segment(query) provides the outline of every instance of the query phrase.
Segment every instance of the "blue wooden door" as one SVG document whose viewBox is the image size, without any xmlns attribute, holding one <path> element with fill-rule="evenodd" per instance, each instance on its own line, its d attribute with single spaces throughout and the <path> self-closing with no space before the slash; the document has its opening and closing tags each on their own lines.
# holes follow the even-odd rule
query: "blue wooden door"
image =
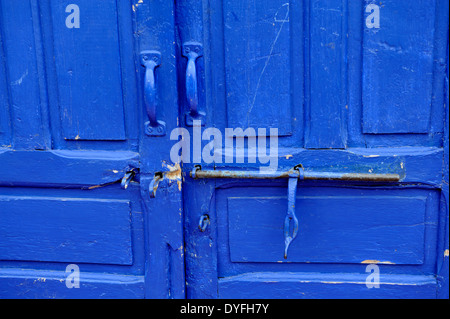
<svg viewBox="0 0 450 319">
<path fill-rule="evenodd" d="M 133 1 L 119 0 L 97 1 L 23 0 L 19 1 L 1 0 L 0 5 L 0 298 L 184 298 L 184 270 L 180 216 L 181 198 L 179 169 L 165 161 L 170 137 L 164 133 L 176 127 L 178 111 L 175 61 L 173 3 L 166 1 Z M 171 174 L 160 187 L 165 189 L 158 198 L 150 199 L 148 187 L 156 172 L 167 172 Z"/>
<path fill-rule="evenodd" d="M 109 0 L 100 1 L 78 0 L 0 0 L 0 298 L 448 298 L 448 5 L 446 1 L 408 1 L 230 0 Z"/>
<path fill-rule="evenodd" d="M 218 130 L 223 138 L 214 148 L 220 150 L 212 162 L 196 161 L 194 153 L 184 164 L 185 180 L 184 193 L 187 297 L 195 298 L 448 298 L 448 69 L 448 5 L 446 1 L 379 1 L 222 0 L 203 2 L 204 34 L 204 67 L 205 91 L 198 100 L 206 118 L 198 127 L 188 128 L 190 133 L 204 138 L 202 149 L 210 153 L 211 126 Z M 277 173 L 258 175 L 258 169 L 271 163 L 250 157 L 260 127 L 268 135 L 261 141 L 279 149 L 271 159 L 276 162 Z M 386 177 L 393 173 L 399 180 L 369 180 L 373 174 Z M 297 234 L 291 224 L 294 214 L 298 221 Z M 230 153 L 222 146 L 229 140 L 232 147 Z M 226 135 L 227 128 L 244 130 Z M 292 179 L 294 166 L 299 170 Z"/>
</svg>

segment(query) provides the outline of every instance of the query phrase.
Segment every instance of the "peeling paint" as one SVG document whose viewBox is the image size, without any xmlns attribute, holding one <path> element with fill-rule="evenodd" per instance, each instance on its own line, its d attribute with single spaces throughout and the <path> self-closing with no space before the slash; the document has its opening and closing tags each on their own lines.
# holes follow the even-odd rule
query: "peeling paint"
<svg viewBox="0 0 450 319">
<path fill-rule="evenodd" d="M 162 166 L 167 168 L 170 170 L 166 172 L 164 172 L 164 177 L 172 181 L 176 181 L 178 186 L 179 191 L 181 191 L 182 187 L 182 171 L 180 166 L 179 163 L 175 163 L 175 165 L 171 165 L 164 162 L 163 162 Z"/>
<path fill-rule="evenodd" d="M 449 257 L 449 249 L 446 249 L 444 252 L 444 257 Z"/>
<path fill-rule="evenodd" d="M 368 158 L 373 158 L 380 157 L 380 155 L 363 155 L 363 157 Z"/>
<path fill-rule="evenodd" d="M 133 12 L 136 12 L 136 10 L 142 3 L 143 5 L 143 0 L 139 0 L 135 5 L 133 3 L 132 8 Z"/>
<path fill-rule="evenodd" d="M 371 260 L 365 260 L 360 263 L 362 264 L 396 264 L 389 261 L 387 261 Z"/>
</svg>

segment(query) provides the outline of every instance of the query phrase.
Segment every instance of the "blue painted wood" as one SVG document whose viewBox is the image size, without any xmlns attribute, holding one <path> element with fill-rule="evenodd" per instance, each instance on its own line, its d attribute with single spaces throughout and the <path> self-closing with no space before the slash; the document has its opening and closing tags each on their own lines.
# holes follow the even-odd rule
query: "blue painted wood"
<svg viewBox="0 0 450 319">
<path fill-rule="evenodd" d="M 62 123 L 64 138 L 70 140 L 125 140 L 124 115 L 122 92 L 117 4 L 116 0 L 103 3 L 85 1 L 78 5 L 80 12 L 80 28 L 67 28 L 65 20 L 68 14 L 65 13 L 66 7 L 73 2 L 67 1 L 51 1 L 52 22 L 54 43 L 55 67 L 59 93 L 60 114 Z"/>
<path fill-rule="evenodd" d="M 75 201 L 87 204 L 94 203 L 94 207 L 107 207 L 111 201 L 114 207 L 119 207 L 124 203 L 129 203 L 125 214 L 129 216 L 129 220 L 126 224 L 130 229 L 131 240 L 127 243 L 131 245 L 133 263 L 129 265 L 118 264 L 92 263 L 78 263 L 82 272 L 93 273 L 117 274 L 135 276 L 143 276 L 145 267 L 145 247 L 144 212 L 141 206 L 141 200 L 139 183 L 133 181 L 125 192 L 118 182 L 104 187 L 99 187 L 89 190 L 79 188 L 45 187 L 0 187 L 0 197 L 9 199 L 16 198 L 16 204 L 19 199 L 44 199 L 55 202 L 65 199 L 69 202 Z M 0 268 L 17 269 L 30 269 L 38 271 L 60 271 L 64 272 L 67 266 L 74 260 L 70 259 L 66 262 L 39 261 L 27 260 L 2 260 Z M 51 224 L 59 223 L 66 231 L 60 235 L 57 231 L 53 236 L 61 238 L 70 231 L 76 234 L 85 233 L 84 237 L 94 236 L 100 233 L 94 229 L 90 228 L 84 223 L 85 227 L 71 228 L 68 224 L 63 224 L 64 215 L 46 222 Z M 105 245 L 113 246 L 118 243 L 112 240 L 114 233 L 101 236 L 105 238 Z M 46 212 L 45 208 L 37 206 L 32 206 L 31 211 L 44 211 L 40 216 L 51 215 L 51 212 Z M 108 210 L 108 212 L 97 218 L 109 218 L 105 215 L 111 214 L 116 217 L 121 216 Z M 98 217 L 85 214 L 87 220 L 92 220 Z M 72 245 L 66 245 L 65 249 L 68 253 Z M 73 254 L 78 257 L 83 254 L 81 251 Z M 24 253 L 33 254 L 32 250 L 27 249 Z M 84 240 L 80 240 L 72 244 L 81 244 Z M 65 219 L 77 219 L 71 215 Z M 28 243 L 22 247 L 28 247 L 33 244 Z M 84 221 L 74 221 L 79 225 Z M 21 225 L 14 225 L 17 230 Z M 126 230 L 119 230 L 120 235 Z M 44 249 L 36 249 L 41 253 Z M 4 212 L 0 205 L 0 212 Z M 122 218 L 113 218 L 117 221 Z M 51 254 L 50 250 L 44 253 Z M 84 213 L 76 212 L 75 215 Z M 119 247 L 124 247 L 120 242 Z M 100 230 L 101 226 L 95 226 Z M 8 213 L 9 216 L 14 213 Z M 111 228 L 116 226 L 107 226 Z M 96 244 L 92 242 L 91 246 Z"/>
<path fill-rule="evenodd" d="M 0 143 L 1 147 L 7 147 L 11 145 L 11 137 L 10 133 L 11 129 L 10 124 L 10 115 L 9 96 L 6 73 L 5 57 L 5 53 L 3 43 L 3 36 L 1 31 L 0 34 Z M 0 6 L 0 17 L 2 14 L 2 10 Z M 2 29 L 1 24 L 0 25 L 0 29 Z"/>
<path fill-rule="evenodd" d="M 365 2 L 354 2 L 348 8 L 348 81 L 352 86 L 348 91 L 348 147 L 391 147 L 414 146 L 428 146 L 441 147 L 443 139 L 443 123 L 444 111 L 443 104 L 445 103 L 443 81 L 446 65 L 445 61 L 448 27 L 447 2 L 440 0 L 436 2 L 436 11 L 429 16 L 435 20 L 434 35 L 432 40 L 433 59 L 432 92 L 428 106 L 424 108 L 431 114 L 424 115 L 430 119 L 430 124 L 427 128 L 427 134 L 364 134 L 362 122 L 363 107 L 362 102 L 363 90 L 368 88 L 363 87 L 362 78 L 364 47 L 360 44 L 366 37 L 365 20 L 368 15 L 365 11 Z M 404 108 L 405 112 L 414 107 L 414 103 Z M 396 2 L 399 6 L 403 6 L 403 2 Z M 381 8 L 381 17 L 383 20 L 383 8 Z M 421 15 L 418 13 L 412 13 L 412 16 Z M 411 56 L 416 51 L 410 50 Z M 387 12 L 388 16 L 395 13 Z M 411 25 L 404 28 L 413 28 Z M 384 32 L 390 32 L 387 28 Z M 405 14 L 402 19 L 409 15 Z M 370 98 L 375 99 L 375 95 Z M 393 78 L 389 77 L 386 81 Z M 401 108 L 397 111 L 402 112 Z M 376 111 L 376 105 L 373 110 Z"/>
<path fill-rule="evenodd" d="M 67 288 L 66 284 L 67 274 L 65 271 L 41 271 L 21 269 L 10 269 L 6 268 L 0 269 L 0 298 L 5 299 L 111 299 L 141 299 L 145 297 L 144 291 L 144 278 L 141 276 L 135 276 L 112 274 L 91 273 L 83 271 L 84 267 L 80 266 L 80 288 Z"/>
<path fill-rule="evenodd" d="M 346 81 L 344 76 L 345 70 L 343 56 L 345 54 L 343 22 L 344 6 L 341 0 L 323 2 L 314 0 L 309 2 L 309 31 L 306 40 L 309 46 L 307 57 L 309 61 L 308 82 L 309 91 L 308 96 L 308 105 L 305 110 L 307 120 L 305 124 L 305 148 L 345 148 L 344 119 L 341 114 L 345 110 L 344 90 Z"/>
<path fill-rule="evenodd" d="M 283 54 L 290 55 L 289 76 L 292 135 L 279 138 L 278 170 L 288 170 L 300 163 L 308 170 L 334 172 L 397 172 L 401 177 L 401 184 L 372 186 L 366 183 L 304 182 L 299 185 L 296 212 L 300 225 L 298 243 L 293 242 L 289 262 L 283 262 L 283 223 L 286 212 L 286 181 L 218 180 L 193 180 L 186 174 L 184 189 L 187 297 L 192 298 L 356 298 L 436 298 L 439 286 L 445 287 L 447 275 L 444 269 L 442 279 L 436 280 L 437 270 L 445 268 L 445 258 L 440 257 L 445 246 L 445 208 L 441 205 L 442 176 L 447 164 L 442 161 L 444 129 L 442 121 L 445 101 L 443 81 L 445 73 L 448 26 L 447 4 L 439 0 L 432 3 L 419 2 L 411 6 L 403 1 L 380 4 L 381 29 L 367 29 L 365 6 L 373 1 L 349 2 L 290 1 L 289 41 Z M 257 43 L 267 32 L 255 28 L 270 18 L 251 23 L 252 14 L 273 10 L 270 4 L 232 4 L 211 1 L 204 5 L 204 16 L 209 17 L 209 48 L 205 45 L 205 63 L 211 74 L 206 72 L 207 105 L 214 105 L 212 123 L 222 131 L 236 118 L 237 126 L 247 127 L 245 111 L 251 85 L 258 77 L 257 71 L 249 80 L 245 73 L 254 61 L 244 54 L 237 53 L 236 30 L 241 30 L 239 37 L 253 37 L 248 43 Z M 390 284 L 378 289 L 369 289 L 364 285 L 366 261 L 377 263 Z M 259 111 L 253 127 L 264 126 L 263 120 L 277 107 L 280 117 L 285 113 L 285 104 L 277 102 L 264 107 L 269 98 L 254 104 L 253 108 Z M 234 157 L 233 163 L 215 163 L 209 169 L 226 170 L 254 170 L 260 167 L 258 163 L 238 163 Z M 378 56 L 370 45 L 390 42 L 403 44 L 403 60 L 385 45 Z M 271 60 L 274 86 L 279 83 L 277 70 L 283 70 L 286 60 Z M 204 232 L 198 230 L 198 219 L 207 212 L 211 223 Z M 408 65 L 419 66 L 420 72 L 403 74 Z M 260 49 L 257 45 L 243 46 L 245 52 L 253 53 Z M 242 73 L 240 78 L 231 72 L 230 64 Z M 303 206 L 306 225 L 300 224 Z M 187 172 L 194 167 L 185 164 L 182 169 Z M 237 67 L 229 61 L 240 61 Z M 424 23 L 411 23 L 417 18 Z M 420 36 L 419 47 L 414 44 Z M 394 258 L 395 262 L 382 255 Z"/>
<path fill-rule="evenodd" d="M 292 111 L 290 94 L 291 90 L 290 77 L 291 54 L 290 41 L 290 1 L 279 0 L 275 1 L 262 1 L 256 7 L 253 1 L 239 2 L 229 0 L 223 2 L 225 53 L 225 68 L 226 82 L 228 127 L 263 127 L 267 128 L 274 127 L 278 128 L 279 136 L 292 135 L 291 118 Z"/>
<path fill-rule="evenodd" d="M 283 243 L 280 239 L 280 232 L 287 202 L 286 197 L 245 197 L 228 197 L 228 225 L 231 262 L 305 262 L 328 263 L 359 263 L 375 260 L 386 263 L 399 264 L 422 264 L 424 260 L 424 246 L 426 202 L 426 197 L 411 197 L 389 196 L 387 192 L 368 192 L 364 194 L 347 190 L 348 196 L 336 196 L 332 194 L 308 197 L 301 196 L 296 198 L 295 210 L 299 223 L 298 235 L 290 246 L 288 258 L 283 260 Z"/>
<path fill-rule="evenodd" d="M 443 176 L 441 198 L 440 215 L 441 230 L 439 240 L 437 267 L 438 291 L 438 298 L 445 299 L 449 299 L 449 239 L 450 235 L 449 230 L 449 156 L 449 121 L 450 123 L 449 114 L 449 103 L 447 103 L 445 107 L 445 117 L 444 162 Z M 445 93 L 447 101 L 449 97 L 449 45 L 447 41 L 447 66 L 445 82 L 444 84 L 445 88 Z"/>
<path fill-rule="evenodd" d="M 5 62 L 7 65 L 6 74 L 6 78 L 8 82 L 8 89 L 11 118 L 11 125 L 14 131 L 14 134 L 12 143 L 15 149 L 45 149 L 49 148 L 51 143 L 46 130 L 48 130 L 48 124 L 43 121 L 43 111 L 41 107 L 40 92 L 40 83 L 39 76 L 44 76 L 38 73 L 35 37 L 35 25 L 31 19 L 35 12 L 35 7 L 31 1 L 25 1 L 15 5 L 13 2 L 2 2 L 2 15 L 1 19 L 3 48 L 5 56 Z"/>
<path fill-rule="evenodd" d="M 333 273 L 329 274 L 317 273 L 279 273 L 254 273 L 219 280 L 219 298 L 266 299 L 280 298 L 287 299 L 313 299 L 317 298 L 330 299 L 434 299 L 436 295 L 435 287 L 436 281 L 433 276 L 415 275 L 386 275 L 382 276 L 380 288 L 367 288 L 365 282 L 367 274 L 347 274 Z"/>
<path fill-rule="evenodd" d="M 0 236 L 2 240 L 0 244 L 0 260 L 28 260 L 58 262 L 85 263 L 116 264 L 131 265 L 132 261 L 130 206 L 129 202 L 107 199 L 89 199 L 32 197 L 18 196 L 0 196 L 0 201 L 2 222 L 0 226 Z"/>
<path fill-rule="evenodd" d="M 427 133 L 429 128 L 433 72 L 433 43 L 435 20 L 436 2 L 419 1 L 413 4 L 395 1 L 383 2 L 382 14 L 379 28 L 364 28 L 363 45 L 363 63 L 362 67 L 363 83 L 363 133 L 381 134 L 386 133 Z M 367 5 L 373 1 L 366 1 Z"/>
<path fill-rule="evenodd" d="M 90 1 L 26 1 L 0 3 L 0 216 L 0 297 L 5 298 L 331 298 L 448 298 L 448 160 L 448 112 L 448 20 L 448 2 L 441 0 L 426 2 L 389 1 L 380 3 L 380 29 L 367 29 L 365 7 L 374 1 L 215 1 L 113 0 L 100 4 Z M 225 128 L 279 128 L 278 170 L 288 170 L 301 162 L 307 171 L 362 173 L 398 173 L 401 183 L 372 185 L 362 182 L 299 182 L 296 212 L 301 227 L 285 262 L 283 258 L 283 223 L 286 212 L 286 181 L 216 180 L 193 180 L 189 176 L 192 164 L 170 162 L 170 131 L 181 126 L 194 133 L 184 119 L 189 106 L 185 80 L 187 60 L 182 51 L 183 43 L 195 41 L 203 46 L 203 55 L 195 60 L 199 110 L 206 113 L 205 123 L 225 133 Z M 141 51 L 155 50 L 161 53 L 161 63 L 155 71 L 157 107 L 156 118 L 165 122 L 168 134 L 158 137 L 145 135 L 144 70 L 139 60 Z M 82 273 L 81 289 L 68 289 L 64 284 L 66 264 L 79 262 Z M 370 261 L 380 266 L 382 288 L 367 289 L 365 268 Z M 232 163 L 203 164 L 204 169 L 258 170 L 259 163 L 238 163 L 235 157 Z M 80 28 L 66 28 L 66 6 L 75 2 L 81 11 Z M 148 188 L 156 173 L 162 177 L 154 198 L 150 198 Z M 125 191 L 120 186 L 121 178 L 132 169 L 136 175 Z M 199 217 L 208 213 L 210 223 L 203 232 L 198 227 Z"/>
<path fill-rule="evenodd" d="M 148 137 L 143 131 L 143 124 L 146 120 L 141 121 L 139 145 L 141 177 L 141 196 L 145 215 L 146 245 L 145 293 L 148 298 L 185 298 L 184 261 L 184 245 L 182 229 L 183 214 L 181 198 L 182 194 L 181 167 L 170 162 L 170 150 L 174 142 L 170 140 L 170 132 L 182 124 L 182 119 L 180 115 L 177 87 L 177 56 L 178 48 L 174 15 L 176 11 L 175 2 L 162 0 L 144 2 L 135 0 L 133 6 L 137 24 L 136 44 L 138 52 L 149 50 L 156 50 L 161 52 L 161 63 L 156 74 L 156 84 L 158 88 L 158 103 L 157 118 L 165 121 L 167 134 L 159 137 Z M 155 198 L 150 199 L 148 190 L 150 182 L 157 172 L 171 172 L 158 190 Z M 143 85 L 144 69 L 140 66 L 137 70 L 138 76 L 138 95 L 143 97 Z M 138 104 L 141 111 L 141 118 L 145 119 L 147 115 L 141 98 Z"/>
<path fill-rule="evenodd" d="M 0 6 L 0 89 L 0 162 L 2 167 L 0 186 L 0 248 L 0 295 L 5 298 L 184 298 L 184 272 L 181 198 L 180 171 L 172 173 L 171 190 L 152 205 L 148 193 L 148 181 L 157 171 L 170 171 L 170 137 L 152 139 L 144 133 L 145 107 L 143 100 L 143 71 L 137 58 L 142 50 L 159 50 L 162 54 L 162 63 L 157 75 L 160 108 L 158 117 L 164 118 L 170 131 L 178 124 L 178 106 L 175 47 L 174 4 L 166 1 L 151 2 L 118 0 L 100 4 L 84 0 L 73 2 L 28 0 L 16 6 L 2 2 Z M 81 271 L 81 289 L 69 289 L 64 285 L 65 267 L 71 263 L 79 264 Z M 76 4 L 80 11 L 80 28 L 67 28 L 66 19 L 72 12 L 66 10 L 68 4 Z M 132 169 L 136 174 L 126 191 L 120 187 L 121 178 Z M 160 206 L 165 207 L 166 219 L 160 219 Z M 158 255 L 160 247 L 165 254 Z"/>
<path fill-rule="evenodd" d="M 78 187 L 89 188 L 118 181 L 123 178 L 124 174 L 131 169 L 139 167 L 139 153 L 127 151 L 118 152 L 100 151 L 86 151 L 56 150 L 45 152 L 15 151 L 8 148 L 5 150 L 0 150 L 0 160 L 4 165 L 0 166 L 0 186 L 37 186 Z M 27 162 L 34 163 L 31 165 L 22 165 Z"/>
</svg>

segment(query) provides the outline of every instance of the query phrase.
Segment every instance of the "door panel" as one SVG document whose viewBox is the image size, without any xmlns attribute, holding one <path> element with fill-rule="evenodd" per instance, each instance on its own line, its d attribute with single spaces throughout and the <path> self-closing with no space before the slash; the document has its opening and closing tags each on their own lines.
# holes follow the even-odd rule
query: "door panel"
<svg viewBox="0 0 450 319">
<path fill-rule="evenodd" d="M 109 1 L 105 3 L 93 2 L 85 2 L 78 8 L 82 14 L 82 27 L 69 29 L 66 25 L 66 7 L 72 2 L 68 1 L 51 1 L 52 26 L 54 43 L 55 64 L 60 110 L 64 140 L 125 140 L 123 96 L 122 88 L 118 15 L 118 7 L 116 1 Z"/>
<path fill-rule="evenodd" d="M 280 136 L 292 135 L 292 105 L 290 97 L 291 83 L 290 78 L 290 67 L 292 62 L 290 36 L 289 3 L 285 1 L 264 1 L 255 6 L 255 1 L 248 1 L 238 2 L 229 0 L 223 2 L 224 20 L 225 62 L 225 66 L 228 113 L 227 127 L 262 127 L 267 128 L 276 127 Z"/>
<path fill-rule="evenodd" d="M 224 0 L 204 3 L 204 16 L 210 19 L 210 57 L 206 56 L 206 69 L 210 69 L 211 104 L 214 108 L 213 125 L 222 130 L 228 127 L 280 127 L 277 172 L 289 172 L 300 163 L 306 173 L 395 173 L 401 177 L 398 183 L 372 183 L 365 181 L 299 180 L 293 196 L 299 232 L 291 244 L 285 260 L 285 219 L 288 212 L 288 179 L 260 179 L 242 178 L 242 171 L 259 171 L 258 163 L 237 160 L 201 165 L 200 170 L 236 172 L 235 178 L 203 178 L 193 173 L 200 168 L 185 163 L 184 193 L 187 282 L 187 296 L 191 298 L 436 298 L 439 284 L 436 278 L 442 253 L 442 238 L 448 213 L 442 201 L 443 149 L 444 82 L 445 70 L 438 61 L 446 60 L 448 24 L 447 5 L 444 1 L 409 4 L 393 1 L 380 4 L 380 28 L 368 28 L 366 21 L 371 12 L 365 9 L 374 2 L 318 1 L 292 1 L 288 3 L 246 2 L 237 4 Z M 273 22 L 278 6 L 290 11 L 273 49 L 274 57 L 263 55 L 280 26 Z M 366 283 L 369 265 L 380 270 L 380 288 L 369 289 Z M 206 214 L 209 222 L 203 232 L 199 223 Z M 293 114 L 290 123 L 278 123 L 287 117 L 286 112 Z M 290 87 L 289 102 L 283 95 L 286 86 Z M 258 55 L 266 58 L 267 65 L 258 59 Z"/>
<path fill-rule="evenodd" d="M 298 236 L 290 248 L 288 262 L 366 263 L 375 260 L 381 263 L 404 264 L 423 264 L 426 203 L 426 197 L 388 196 L 389 192 L 378 191 L 376 195 L 371 192 L 356 192 L 349 189 L 346 196 L 335 196 L 332 191 L 323 189 L 320 196 L 296 197 L 297 209 L 296 214 L 301 217 Z M 283 262 L 284 242 L 278 238 L 282 230 L 282 223 L 288 198 L 261 194 L 253 197 L 228 197 L 228 212 L 219 212 L 227 214 L 231 262 Z M 279 193 L 279 191 L 268 189 L 265 193 Z M 251 212 L 244 207 L 252 207 Z M 307 189 L 301 193 L 309 193 Z M 400 212 L 397 207 L 403 207 Z"/>
<path fill-rule="evenodd" d="M 432 88 L 433 64 L 433 45 L 436 7 L 434 0 L 432 3 L 426 2 L 417 2 L 413 4 L 389 2 L 383 4 L 391 7 L 395 6 L 395 10 L 385 10 L 382 21 L 383 27 L 378 29 L 365 29 L 363 41 L 363 70 L 363 132 L 373 134 L 418 133 L 429 133 L 429 128 Z"/>
<path fill-rule="evenodd" d="M 3 211 L 2 218 L 0 252 L 2 259 L 21 261 L 28 260 L 58 262 L 110 264 L 125 265 L 132 265 L 131 224 L 131 217 L 130 202 L 124 201 L 98 198 L 92 199 L 30 197 L 20 196 L 1 196 L 0 201 Z"/>
<path fill-rule="evenodd" d="M 259 273 L 255 274 L 247 274 L 233 278 L 227 278 L 219 281 L 219 288 L 221 297 L 225 299 L 239 297 L 242 298 L 251 298 L 270 299 L 274 298 L 291 299 L 299 299 L 304 298 L 313 299 L 317 298 L 328 299 L 339 299 L 343 298 L 360 299 L 386 299 L 390 298 L 397 299 L 405 299 L 409 298 L 424 299 L 435 298 L 436 294 L 435 287 L 435 279 L 431 276 L 384 275 L 384 280 L 386 284 L 384 289 L 367 289 L 365 284 L 366 274 L 362 275 L 356 274 L 351 275 L 341 274 L 333 274 L 311 273 L 302 274 L 282 273 Z"/>
<path fill-rule="evenodd" d="M 441 147 L 444 138 L 443 127 L 445 96 L 444 80 L 446 69 L 442 63 L 437 63 L 436 58 L 445 61 L 448 26 L 445 4 L 439 1 L 433 1 L 433 3 L 417 2 L 412 5 L 402 2 L 390 3 L 387 11 L 380 7 L 380 29 L 364 27 L 369 13 L 365 13 L 366 2 L 352 4 L 348 9 L 348 82 L 351 86 L 348 91 L 348 143 L 350 147 L 387 147 L 420 146 Z"/>
<path fill-rule="evenodd" d="M 448 55 L 448 2 L 440 0 L 430 2 L 313 0 L 261 1 L 203 0 L 123 0 L 87 1 L 26 0 L 0 2 L 0 298 L 448 298 L 448 160 Z M 277 129 L 263 139 L 276 149 L 277 173 L 284 172 L 283 178 L 254 180 L 242 177 L 242 171 L 258 172 L 261 163 L 241 159 L 257 136 L 227 136 L 224 129 Z M 202 130 L 217 128 L 227 142 L 236 139 L 233 156 L 221 145 L 217 152 L 229 158 L 206 163 L 192 163 L 183 152 L 179 161 L 172 162 L 173 134 L 182 131 L 181 141 L 193 142 L 193 162 L 203 155 L 199 146 L 206 144 Z M 399 175 L 398 181 L 330 180 L 329 176 L 360 176 L 379 174 Z M 79 290 L 66 287 L 67 265 L 77 265 L 81 273 Z M 195 170 L 235 171 L 235 178 L 200 179 Z M 368 289 L 368 266 L 380 270 L 380 288 Z M 380 26 L 374 28 L 367 25 L 372 5 L 380 5 Z M 286 244 L 295 229 L 289 216 L 294 213 L 298 218 L 298 233 L 287 250 Z M 304 179 L 305 174 L 327 176 L 318 180 Z M 199 127 L 193 119 L 203 120 Z"/>
<path fill-rule="evenodd" d="M 156 173 L 170 170 L 165 164 L 169 159 L 169 134 L 156 137 L 145 134 L 148 115 L 144 101 L 145 71 L 139 58 L 141 51 L 159 50 L 163 62 L 156 72 L 157 101 L 159 105 L 156 115 L 167 123 L 168 134 L 177 125 L 178 109 L 173 4 L 162 0 L 145 3 L 141 1 L 111 0 L 98 2 L 85 0 L 76 1 L 30 0 L 17 2 L 5 1 L 0 2 L 0 89 L 0 255 L 0 298 L 184 298 L 184 266 L 182 258 L 182 231 L 177 229 L 180 217 L 181 193 L 173 176 L 174 187 L 161 182 L 161 189 L 168 187 L 171 193 L 170 200 L 163 195 L 151 201 L 149 194 L 149 183 Z M 66 267 L 76 264 L 80 272 L 80 287 L 70 289 L 66 284 L 69 273 Z M 175 227 L 161 217 L 157 208 L 162 206 Z M 75 17 L 77 11 L 80 19 L 79 27 L 68 27 Z M 158 34 L 159 23 L 164 24 L 166 29 Z"/>
</svg>

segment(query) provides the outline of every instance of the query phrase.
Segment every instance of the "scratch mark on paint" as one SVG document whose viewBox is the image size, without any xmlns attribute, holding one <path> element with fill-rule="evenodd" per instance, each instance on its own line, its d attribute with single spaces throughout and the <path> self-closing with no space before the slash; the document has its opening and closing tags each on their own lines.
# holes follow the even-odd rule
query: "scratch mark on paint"
<svg viewBox="0 0 450 319">
<path fill-rule="evenodd" d="M 23 81 L 23 80 L 28 74 L 28 70 L 27 68 L 25 72 L 18 80 L 11 82 L 11 85 L 21 85 Z"/>
<path fill-rule="evenodd" d="M 265 62 L 265 64 L 262 70 L 258 79 L 255 91 L 253 98 L 252 103 L 247 113 L 247 123 L 249 126 L 249 116 L 254 106 L 258 92 L 261 82 L 262 76 L 263 76 L 271 58 L 273 54 L 274 49 L 282 30 L 285 23 L 289 21 L 288 19 L 289 15 L 289 3 L 282 5 L 287 7 L 287 11 L 284 19 L 282 20 L 281 21 L 281 25 L 275 38 L 271 46 L 270 51 Z"/>
</svg>

